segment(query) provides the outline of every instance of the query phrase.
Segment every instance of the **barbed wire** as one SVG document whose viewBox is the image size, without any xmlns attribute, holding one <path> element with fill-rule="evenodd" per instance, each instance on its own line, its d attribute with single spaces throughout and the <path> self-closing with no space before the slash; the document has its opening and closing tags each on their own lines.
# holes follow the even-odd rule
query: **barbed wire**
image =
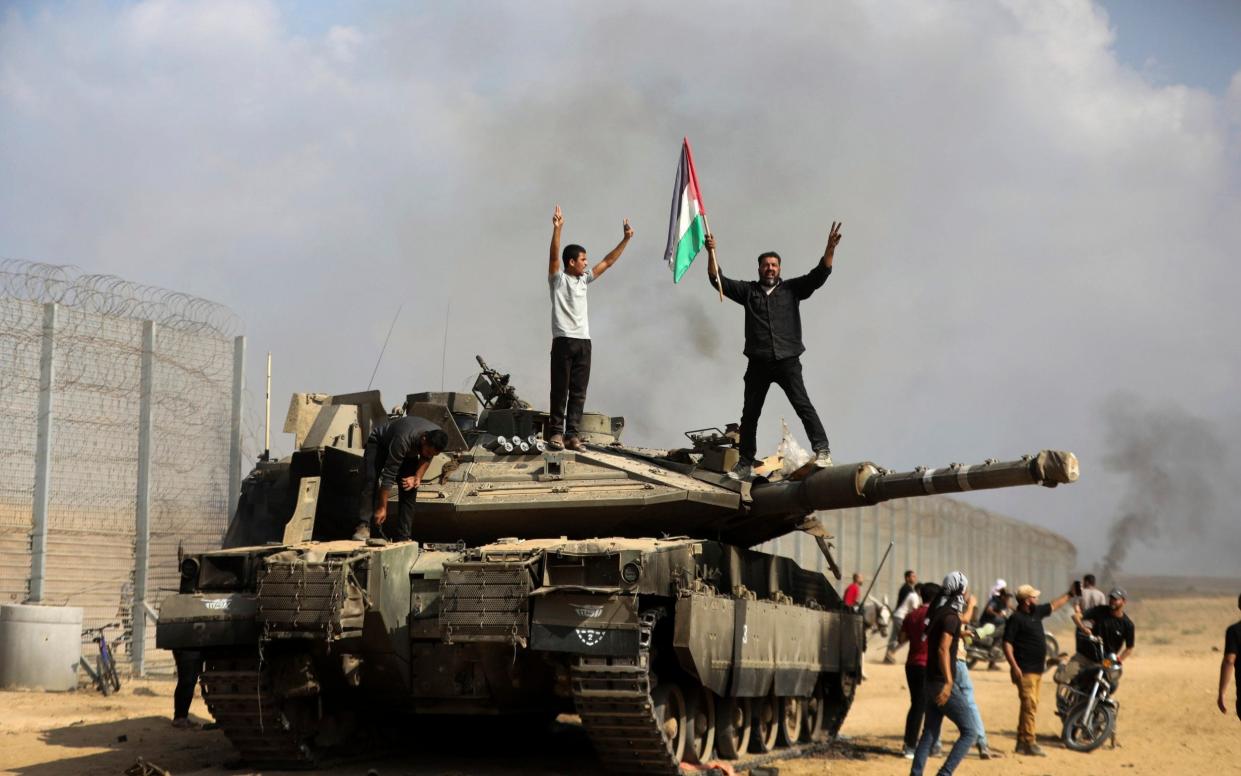
<svg viewBox="0 0 1241 776">
<path fill-rule="evenodd" d="M 162 589 L 177 586 L 176 540 L 199 552 L 218 545 L 231 510 L 228 475 L 231 430 L 234 336 L 242 330 L 240 319 L 227 307 L 196 296 L 128 281 L 111 275 L 83 273 L 78 267 L 0 258 L 0 427 L 0 543 L 12 549 L 28 541 L 33 499 L 45 304 L 59 305 L 53 334 L 52 435 L 48 524 L 50 549 L 45 598 L 84 606 L 87 626 L 116 619 L 117 606 L 126 611 L 132 594 L 134 534 L 145 321 L 154 322 L 154 344 L 151 354 L 152 469 L 151 473 L 149 602 L 156 603 Z M 0 596 L 19 600 L 25 590 L 0 589 Z M 0 588 L 25 583 L 0 580 Z"/>
<path fill-rule="evenodd" d="M 242 330 L 241 320 L 226 306 L 192 295 L 130 281 L 108 274 L 84 274 L 74 265 L 56 265 L 0 256 L 0 296 L 39 303 L 53 302 L 106 317 L 154 321 L 162 327 L 190 333 L 230 337 Z"/>
</svg>

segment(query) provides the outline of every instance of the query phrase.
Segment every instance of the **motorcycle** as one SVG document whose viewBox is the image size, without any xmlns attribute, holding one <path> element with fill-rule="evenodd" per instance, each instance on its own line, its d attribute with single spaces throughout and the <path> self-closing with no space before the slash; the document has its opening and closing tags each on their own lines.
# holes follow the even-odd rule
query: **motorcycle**
<svg viewBox="0 0 1241 776">
<path fill-rule="evenodd" d="M 1054 677 L 1057 686 L 1056 697 L 1057 714 L 1063 721 L 1062 741 L 1069 750 L 1080 752 L 1091 752 L 1098 748 L 1105 740 L 1114 735 L 1119 706 L 1114 696 L 1119 684 L 1123 669 L 1115 653 L 1106 653 L 1101 638 L 1093 636 L 1089 638 L 1090 645 L 1084 661 L 1074 660 L 1060 666 Z"/>
<path fill-rule="evenodd" d="M 987 662 L 988 670 L 996 670 L 999 665 L 1005 662 L 1003 644 L 1004 622 L 994 626 L 994 630 L 985 636 L 979 635 L 980 631 L 985 631 L 986 626 L 975 626 L 973 638 L 967 639 L 965 651 L 967 665 L 971 670 L 980 662 Z M 1047 653 L 1048 664 L 1058 661 L 1059 649 L 1058 641 L 1049 633 L 1045 633 L 1044 637 Z"/>
</svg>

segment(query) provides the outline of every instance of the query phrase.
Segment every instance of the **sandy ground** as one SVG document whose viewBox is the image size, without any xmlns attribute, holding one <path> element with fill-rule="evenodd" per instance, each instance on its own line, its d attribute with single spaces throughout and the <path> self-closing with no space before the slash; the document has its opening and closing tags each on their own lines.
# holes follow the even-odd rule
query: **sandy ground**
<svg viewBox="0 0 1241 776">
<path fill-rule="evenodd" d="M 956 773 L 1021 775 L 1066 774 L 1241 774 L 1241 720 L 1218 713 L 1214 702 L 1224 627 L 1238 619 L 1235 596 L 1193 596 L 1134 600 L 1129 610 L 1138 627 L 1138 648 L 1127 665 L 1120 692 L 1118 747 L 1082 756 L 1059 747 L 1052 686 L 1045 680 L 1038 729 L 1047 758 L 1018 757 L 1013 753 L 1018 699 L 1005 671 L 976 670 L 972 675 L 992 746 L 1006 754 L 1002 760 L 981 763 L 973 754 Z M 172 685 L 171 681 L 128 681 L 119 694 L 106 699 L 90 691 L 62 694 L 0 692 L 0 772 L 30 776 L 73 774 L 119 774 L 141 755 L 178 775 L 208 776 L 253 773 L 237 766 L 227 741 L 219 731 L 178 731 L 169 726 Z M 340 765 L 329 773 L 363 776 L 372 767 L 382 774 L 494 774 L 577 773 L 597 771 L 584 736 L 573 725 L 558 725 L 559 732 L 528 741 L 470 725 L 446 731 L 411 731 L 407 754 Z M 907 774 L 909 763 L 898 756 L 907 697 L 902 666 L 879 663 L 881 651 L 877 644 L 869 656 L 866 680 L 842 732 L 855 745 L 860 759 L 820 757 L 780 762 L 781 776 Z M 210 717 L 197 697 L 191 713 L 206 722 Z M 1062 627 L 1057 633 L 1062 645 L 1071 645 L 1071 634 Z M 953 727 L 945 723 L 945 745 L 955 739 Z"/>
</svg>

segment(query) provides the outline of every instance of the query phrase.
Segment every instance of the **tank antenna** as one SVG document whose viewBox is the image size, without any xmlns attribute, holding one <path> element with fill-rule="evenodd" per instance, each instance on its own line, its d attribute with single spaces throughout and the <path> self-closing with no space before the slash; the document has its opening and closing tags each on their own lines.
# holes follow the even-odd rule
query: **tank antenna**
<svg viewBox="0 0 1241 776">
<path fill-rule="evenodd" d="M 441 392 L 444 392 L 445 369 L 448 334 L 448 330 L 451 306 L 451 297 L 449 297 L 446 306 L 443 339 L 441 362 Z"/>
<path fill-rule="evenodd" d="M 859 600 L 864 603 L 868 598 L 875 584 L 880 573 L 888 558 L 890 553 L 894 546 L 894 541 L 890 540 L 887 548 L 878 565 L 864 596 Z"/>
<path fill-rule="evenodd" d="M 270 460 L 270 430 L 272 359 L 271 352 L 268 351 L 266 361 L 265 415 L 264 428 L 264 450 L 262 458 L 265 461 Z"/>
<path fill-rule="evenodd" d="M 398 308 L 391 323 L 386 337 L 378 357 L 366 390 L 370 390 L 373 384 L 373 381 L 383 357 L 392 332 L 399 317 L 401 311 L 403 307 L 403 302 Z"/>
</svg>

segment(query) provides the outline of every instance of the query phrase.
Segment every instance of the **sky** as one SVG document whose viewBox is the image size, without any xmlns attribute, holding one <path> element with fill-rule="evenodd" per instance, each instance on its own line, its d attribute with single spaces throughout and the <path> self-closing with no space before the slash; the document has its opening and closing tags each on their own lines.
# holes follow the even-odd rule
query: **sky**
<svg viewBox="0 0 1241 776">
<path fill-rule="evenodd" d="M 1163 501 L 1125 557 L 1127 572 L 1234 574 L 1241 543 L 1234 475 L 1240 456 L 1241 305 L 1241 20 L 1235 3 L 1140 4 L 1108 1 L 663 3 L 473 2 L 467 4 L 206 2 L 0 3 L 0 256 L 63 264 L 198 295 L 230 306 L 245 323 L 250 394 L 260 402 L 264 353 L 273 352 L 276 442 L 286 395 L 294 391 L 345 392 L 365 388 L 395 314 L 400 315 L 374 381 L 390 406 L 415 389 L 469 390 L 475 353 L 509 373 L 522 396 L 546 406 L 550 319 L 545 263 L 553 206 L 565 209 L 565 240 L 582 244 L 595 261 L 618 243 L 626 217 L 637 233 L 619 263 L 589 292 L 594 360 L 587 408 L 627 417 L 626 442 L 675 447 L 686 429 L 723 425 L 740 415 L 742 310 L 714 298 L 699 264 L 675 287 L 661 259 L 680 139 L 689 136 L 725 274 L 754 278 L 758 252 L 779 250 L 787 277 L 807 271 L 821 255 L 832 220 L 845 224 L 832 278 L 802 306 L 806 383 L 829 432 L 836 461 L 871 460 L 892 468 L 1004 459 L 1052 446 L 1078 453 L 1083 479 L 1065 489 L 1029 488 L 969 495 L 969 501 L 1066 534 L 1086 567 L 1109 551 L 1109 531 L 1144 497 L 1151 472 L 1212 488 L 1211 498 Z M 760 425 L 759 448 L 774 449 L 783 416 L 805 441 L 786 399 L 773 389 Z M 1194 431 L 1163 448 L 1163 437 L 1188 423 Z M 1202 439 L 1212 455 L 1181 454 Z"/>
</svg>

